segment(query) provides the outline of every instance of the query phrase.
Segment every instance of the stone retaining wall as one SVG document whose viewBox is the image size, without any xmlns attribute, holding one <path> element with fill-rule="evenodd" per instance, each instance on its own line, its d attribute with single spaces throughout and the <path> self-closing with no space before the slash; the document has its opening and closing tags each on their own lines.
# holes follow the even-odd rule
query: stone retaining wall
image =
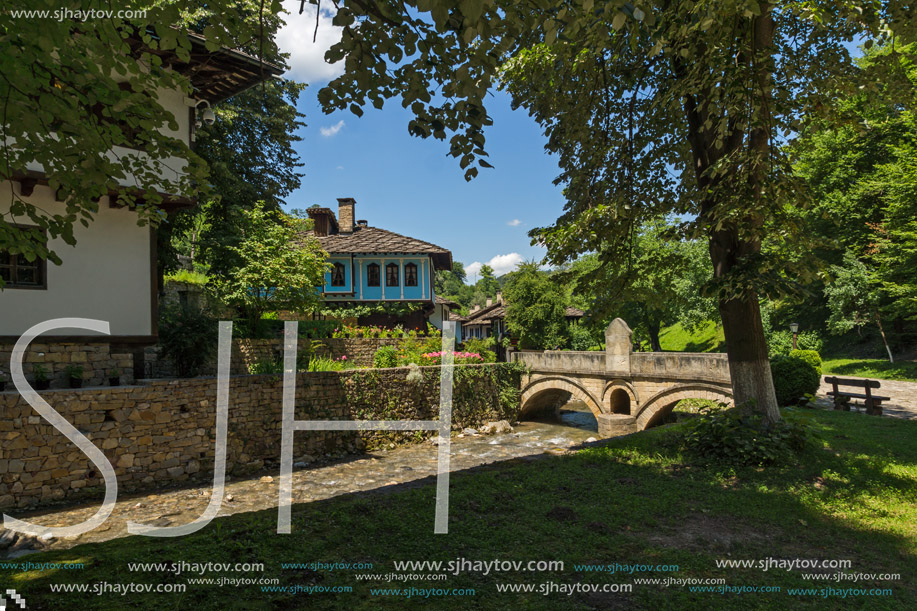
<svg viewBox="0 0 917 611">
<path fill-rule="evenodd" d="M 124 383 L 131 383 L 133 379 L 133 355 L 129 353 L 113 353 L 109 344 L 105 343 L 90 344 L 65 342 L 49 344 L 34 342 L 26 350 L 23 361 L 23 370 L 28 380 L 34 380 L 34 366 L 39 363 L 46 369 L 52 388 L 69 388 L 69 381 L 66 370 L 69 365 L 82 367 L 83 386 L 99 386 L 108 384 L 109 372 L 116 368 L 120 370 L 120 380 Z M 12 388 L 9 367 L 13 344 L 0 344 L 0 376 L 7 379 L 7 389 Z"/>
<path fill-rule="evenodd" d="M 160 380 L 137 386 L 43 391 L 44 399 L 105 453 L 117 473 L 120 491 L 135 491 L 175 485 L 190 480 L 211 481 L 214 454 L 216 378 L 199 378 L 187 380 Z M 87 457 L 42 418 L 16 392 L 0 392 L 0 508 L 28 507 L 66 499 L 102 497 L 102 477 Z M 297 376 L 296 419 L 396 419 L 429 420 L 438 418 L 439 367 L 422 367 L 409 378 L 409 368 L 303 373 Z M 231 377 L 227 453 L 227 471 L 237 474 L 250 472 L 280 460 L 282 378 L 277 375 Z M 474 427 L 491 420 L 513 419 L 518 406 L 518 394 L 506 393 L 507 388 L 519 389 L 519 371 L 504 364 L 456 367 L 452 428 Z M 294 458 L 309 461 L 314 457 L 360 451 L 367 448 L 420 441 L 433 432 L 315 432 L 296 432 Z"/>
</svg>

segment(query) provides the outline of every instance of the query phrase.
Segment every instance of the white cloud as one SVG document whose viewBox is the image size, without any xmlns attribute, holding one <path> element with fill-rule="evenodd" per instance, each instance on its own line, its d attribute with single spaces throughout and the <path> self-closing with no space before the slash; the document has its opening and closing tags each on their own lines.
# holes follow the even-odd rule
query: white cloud
<svg viewBox="0 0 917 611">
<path fill-rule="evenodd" d="M 320 132 L 322 136 L 327 137 L 331 137 L 337 134 L 345 125 L 344 120 L 340 120 L 334 125 L 320 128 Z"/>
<path fill-rule="evenodd" d="M 497 277 L 514 270 L 524 260 L 521 254 L 513 252 L 508 254 L 496 255 L 485 263 L 492 268 Z M 466 274 L 470 277 L 479 275 L 483 264 L 477 261 L 465 267 Z"/>
<path fill-rule="evenodd" d="M 518 219 L 513 219 L 507 223 L 508 226 L 513 227 L 517 227 L 521 225 L 522 225 L 522 221 Z"/>
<path fill-rule="evenodd" d="M 306 4 L 303 13 L 299 14 L 300 0 L 284 0 L 283 5 L 289 14 L 284 14 L 285 25 L 278 32 L 276 40 L 281 51 L 290 54 L 288 61 L 290 68 L 284 76 L 298 81 L 309 83 L 325 83 L 341 75 L 344 70 L 344 62 L 340 61 L 333 64 L 326 63 L 324 59 L 325 52 L 334 44 L 340 40 L 342 28 L 331 25 L 335 12 L 333 6 L 326 8 L 332 3 L 323 3 L 320 14 L 317 35 L 314 43 L 316 16 L 317 7 L 312 4 Z"/>
<path fill-rule="evenodd" d="M 344 170 L 344 167 L 339 165 L 340 166 L 336 166 L 336 169 L 339 170 Z"/>
</svg>

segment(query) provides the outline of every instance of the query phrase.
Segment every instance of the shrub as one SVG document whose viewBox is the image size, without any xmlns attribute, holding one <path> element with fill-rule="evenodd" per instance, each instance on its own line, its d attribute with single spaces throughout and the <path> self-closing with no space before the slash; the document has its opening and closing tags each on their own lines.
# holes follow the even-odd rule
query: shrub
<svg viewBox="0 0 917 611">
<path fill-rule="evenodd" d="M 815 395 L 820 383 L 820 378 L 814 366 L 802 358 L 787 356 L 778 356 L 771 360 L 771 370 L 778 404 L 782 406 L 798 404 L 806 395 Z"/>
<path fill-rule="evenodd" d="M 797 454 L 805 448 L 810 438 L 806 429 L 797 423 L 785 421 L 765 426 L 762 415 L 755 413 L 749 415 L 736 408 L 704 413 L 686 424 L 685 433 L 679 438 L 681 449 L 694 459 L 706 464 L 720 464 L 732 467 L 764 466 L 770 464 L 791 462 Z"/>
<path fill-rule="evenodd" d="M 311 372 L 330 371 L 341 371 L 347 368 L 347 359 L 345 355 L 337 359 L 332 359 L 326 356 L 318 356 L 313 358 L 309 361 L 307 370 Z"/>
<path fill-rule="evenodd" d="M 160 308 L 159 344 L 161 348 L 160 356 L 173 362 L 178 377 L 191 377 L 199 374 L 204 366 L 216 349 L 218 334 L 218 323 L 199 308 L 177 304 L 169 304 Z"/>
<path fill-rule="evenodd" d="M 792 344 L 792 333 L 786 329 L 769 333 L 768 340 L 769 356 L 772 358 L 776 356 L 787 356 L 793 351 Z M 797 334 L 797 348 L 800 350 L 809 350 L 821 353 L 823 342 L 819 333 L 815 331 L 804 331 Z"/>
<path fill-rule="evenodd" d="M 274 359 L 262 359 L 255 363 L 249 365 L 249 371 L 251 375 L 272 374 L 282 374 L 284 368 L 282 359 L 278 358 Z"/>
<path fill-rule="evenodd" d="M 788 356 L 798 358 L 806 361 L 814 367 L 818 376 L 821 376 L 822 372 L 822 360 L 819 353 L 814 350 L 804 350 L 800 349 L 791 351 Z"/>
<path fill-rule="evenodd" d="M 479 338 L 471 338 L 462 343 L 464 350 L 470 353 L 475 353 L 480 355 L 484 362 L 496 362 L 496 354 L 492 349 L 496 344 L 496 338 L 493 336 L 483 339 Z"/>
<path fill-rule="evenodd" d="M 575 351 L 588 351 L 599 342 L 594 331 L 584 324 L 573 324 L 570 328 L 570 348 Z"/>
<path fill-rule="evenodd" d="M 393 346 L 382 346 L 374 353 L 373 360 L 373 366 L 377 368 L 389 368 L 398 366 L 398 350 Z"/>
</svg>

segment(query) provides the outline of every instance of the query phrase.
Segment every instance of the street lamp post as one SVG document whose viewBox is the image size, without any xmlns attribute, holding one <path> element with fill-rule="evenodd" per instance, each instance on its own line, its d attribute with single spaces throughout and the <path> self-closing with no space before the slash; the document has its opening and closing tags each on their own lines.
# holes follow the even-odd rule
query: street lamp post
<svg viewBox="0 0 917 611">
<path fill-rule="evenodd" d="M 797 335 L 799 327 L 799 323 L 794 322 L 789 324 L 789 327 L 792 334 L 792 345 L 794 350 L 798 349 L 797 348 Z"/>
</svg>

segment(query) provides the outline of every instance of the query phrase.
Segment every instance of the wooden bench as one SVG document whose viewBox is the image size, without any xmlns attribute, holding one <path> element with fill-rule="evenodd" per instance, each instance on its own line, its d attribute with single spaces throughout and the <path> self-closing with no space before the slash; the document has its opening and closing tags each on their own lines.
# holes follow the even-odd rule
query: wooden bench
<svg viewBox="0 0 917 611">
<path fill-rule="evenodd" d="M 874 396 L 870 390 L 880 388 L 880 383 L 875 380 L 841 378 L 833 377 L 825 377 L 825 382 L 831 384 L 834 389 L 826 395 L 834 397 L 834 409 L 850 411 L 850 399 L 863 399 L 867 414 L 874 415 L 882 415 L 882 401 L 889 401 L 890 397 Z M 839 390 L 839 386 L 861 388 L 865 393 L 843 392 Z"/>
</svg>

